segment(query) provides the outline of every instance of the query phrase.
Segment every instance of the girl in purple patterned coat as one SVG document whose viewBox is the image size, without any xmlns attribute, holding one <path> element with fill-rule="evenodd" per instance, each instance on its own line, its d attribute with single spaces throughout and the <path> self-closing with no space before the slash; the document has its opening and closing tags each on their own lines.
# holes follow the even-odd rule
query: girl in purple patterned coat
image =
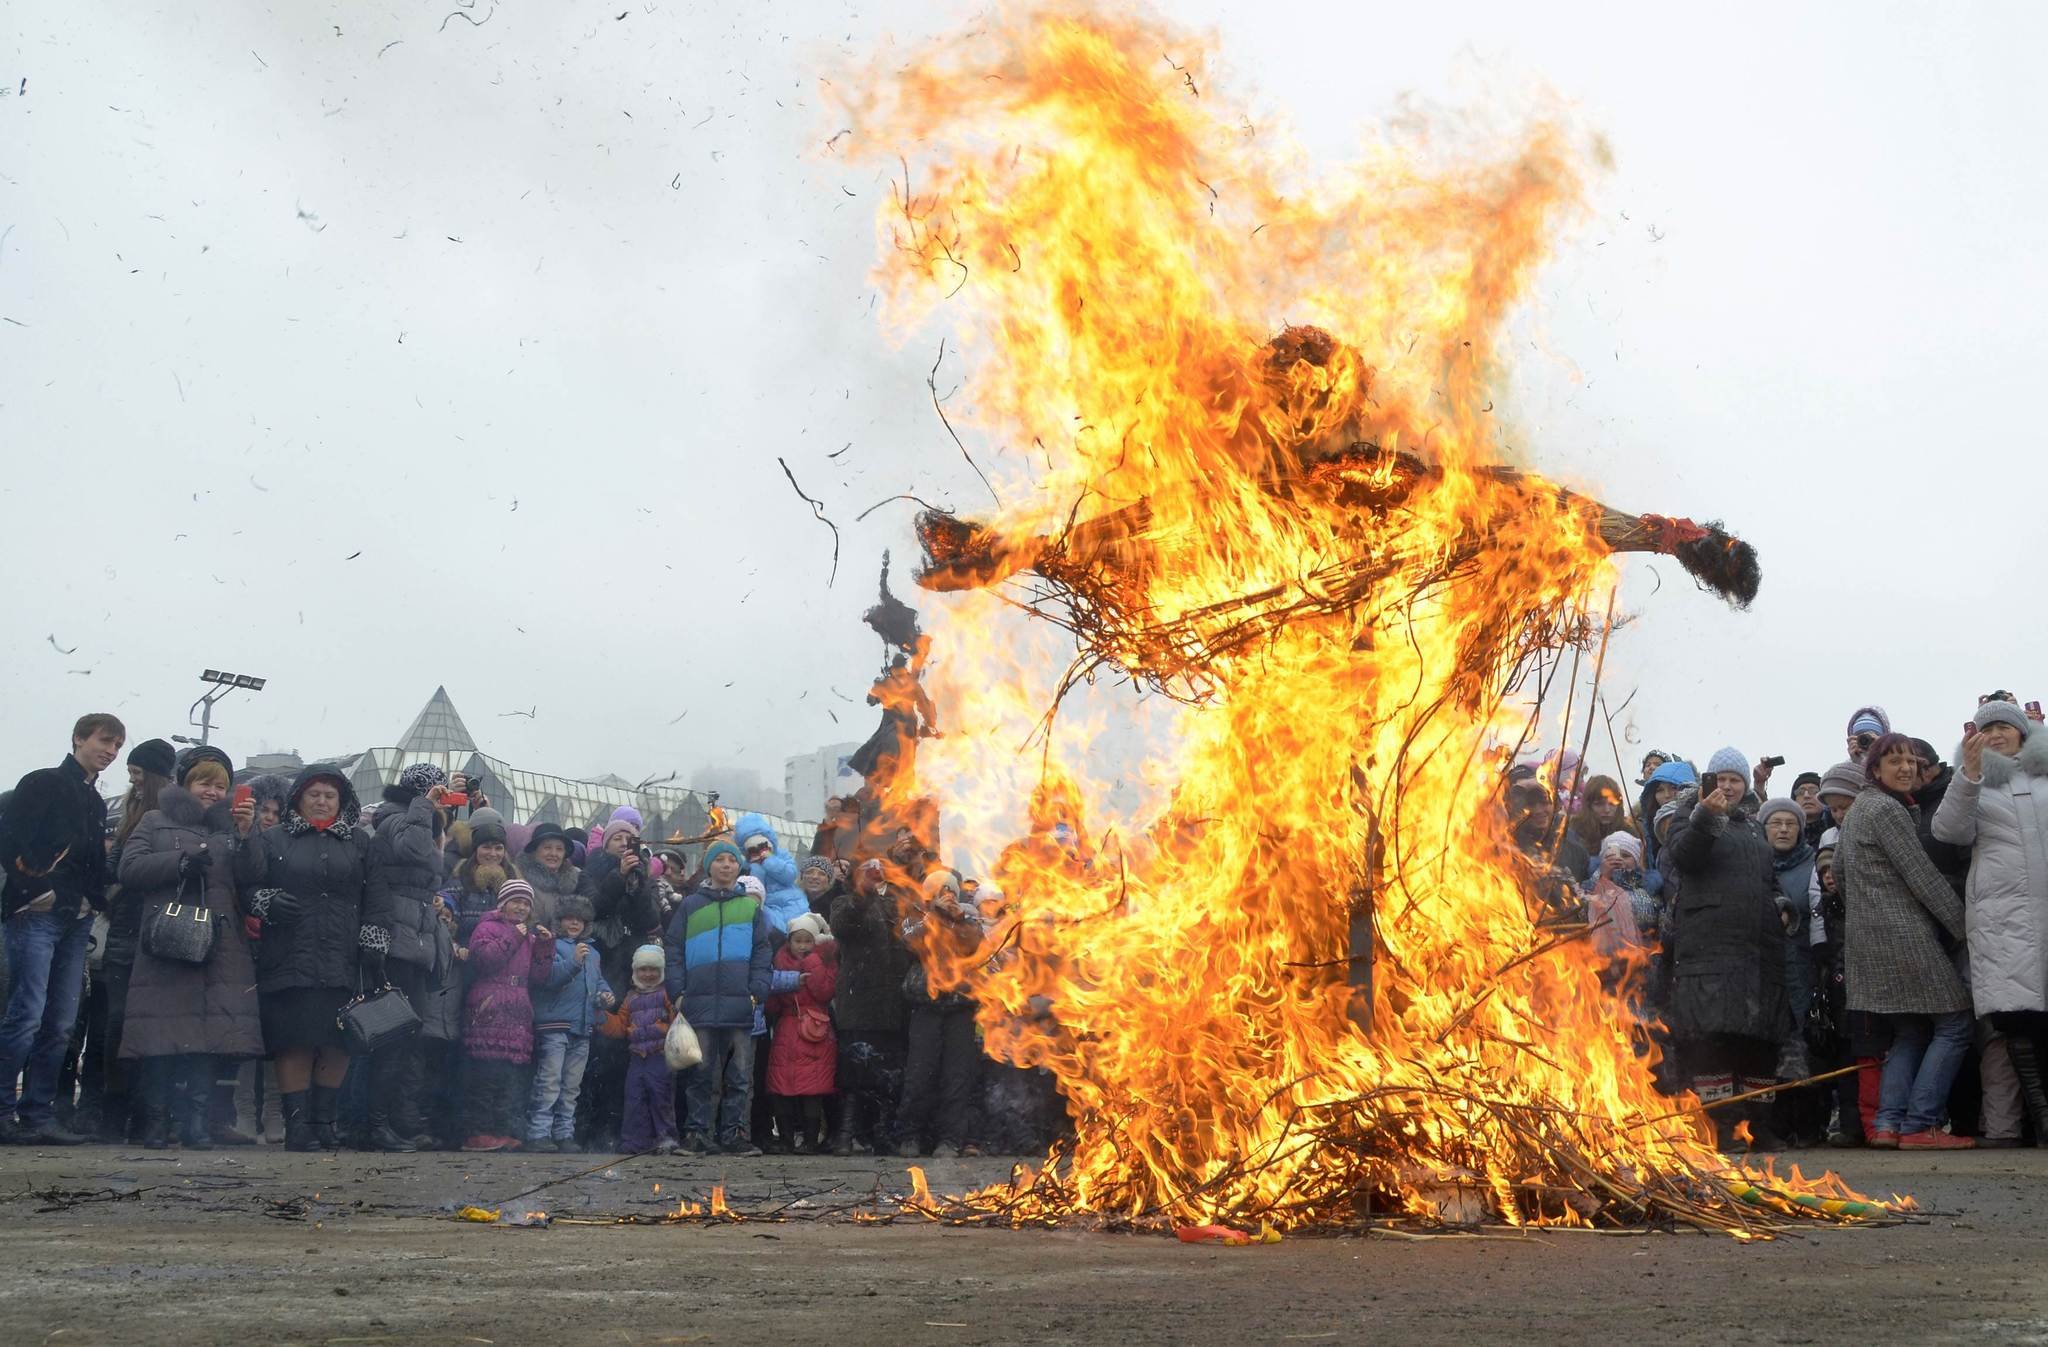
<svg viewBox="0 0 2048 1347">
<path fill-rule="evenodd" d="M 626 1039 L 629 1051 L 619 1149 L 632 1155 L 649 1151 L 674 1155 L 681 1150 L 676 1131 L 674 1074 L 667 1063 L 663 1046 L 675 1012 L 665 988 L 665 951 L 659 944 L 646 944 L 637 949 L 632 960 L 633 989 L 622 1004 L 603 1022 L 602 1031 L 609 1037 Z"/>
<path fill-rule="evenodd" d="M 467 1152 L 518 1149 L 525 1122 L 524 1068 L 531 1062 L 534 1042 L 531 985 L 544 982 L 553 965 L 554 937 L 545 927 L 529 927 L 533 891 L 523 879 L 509 879 L 498 889 L 497 907 L 478 924 L 465 949 L 470 981 L 465 1001 L 464 1044 L 469 1074 L 465 1089 Z"/>
</svg>

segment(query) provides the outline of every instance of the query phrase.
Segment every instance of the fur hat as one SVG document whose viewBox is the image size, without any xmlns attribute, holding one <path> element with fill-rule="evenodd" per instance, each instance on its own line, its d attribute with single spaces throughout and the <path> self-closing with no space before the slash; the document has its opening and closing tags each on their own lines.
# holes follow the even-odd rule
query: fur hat
<svg viewBox="0 0 2048 1347">
<path fill-rule="evenodd" d="M 594 907 L 590 899 L 580 894 L 568 894 L 556 899 L 555 910 L 557 921 L 572 919 L 581 919 L 588 928 L 595 920 Z"/>
<path fill-rule="evenodd" d="M 649 943 L 638 947 L 633 954 L 631 967 L 635 971 L 645 968 L 665 973 L 665 952 L 660 944 Z"/>
<path fill-rule="evenodd" d="M 1804 812 L 1792 799 L 1779 797 L 1766 801 L 1759 810 L 1757 820 L 1760 826 L 1767 824 L 1774 815 L 1782 813 L 1792 814 L 1803 830 L 1805 819 Z"/>
<path fill-rule="evenodd" d="M 137 744 L 129 751 L 128 764 L 151 774 L 167 778 L 171 777 L 176 769 L 176 754 L 171 744 L 162 739 L 149 739 Z"/>
<path fill-rule="evenodd" d="M 496 906 L 501 912 L 506 903 L 515 899 L 523 899 L 531 905 L 534 899 L 534 891 L 526 881 L 517 877 L 505 879 L 496 893 Z"/>
<path fill-rule="evenodd" d="M 720 839 L 710 844 L 703 857 L 703 865 L 707 872 L 711 863 L 721 855 L 727 856 L 739 864 L 744 865 L 744 859 L 737 847 L 730 840 Z"/>
<path fill-rule="evenodd" d="M 792 935 L 800 931 L 808 932 L 816 940 L 823 941 L 833 939 L 823 918 L 814 913 L 807 913 L 789 922 L 787 930 Z"/>
<path fill-rule="evenodd" d="M 2016 704 L 2001 700 L 1991 700 L 1980 704 L 1973 715 L 1973 723 L 1980 732 L 1995 723 L 2004 723 L 2012 726 L 2019 731 L 2023 739 L 2032 732 L 2033 724 Z"/>
<path fill-rule="evenodd" d="M 1746 757 L 1738 750 L 1732 747 L 1723 747 L 1715 752 L 1709 760 L 1707 771 L 1707 776 L 1716 776 L 1723 773 L 1732 773 L 1741 776 L 1746 783 L 1751 777 L 1751 767 Z"/>
<path fill-rule="evenodd" d="M 1820 785 L 1820 793 L 1824 799 L 1829 796 L 1843 796 L 1853 798 L 1861 793 L 1867 783 L 1866 775 L 1861 765 L 1851 761 L 1845 761 L 1832 766 L 1823 774 Z"/>
</svg>

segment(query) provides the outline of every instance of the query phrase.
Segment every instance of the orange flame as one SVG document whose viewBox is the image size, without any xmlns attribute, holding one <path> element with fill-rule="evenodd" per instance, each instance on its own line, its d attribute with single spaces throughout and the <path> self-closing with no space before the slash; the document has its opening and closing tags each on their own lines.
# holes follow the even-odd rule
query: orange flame
<svg viewBox="0 0 2048 1347">
<path fill-rule="evenodd" d="M 862 76 L 848 105 L 853 149 L 897 168 L 897 146 L 918 146 L 882 216 L 881 280 L 899 333 L 946 317 L 973 363 L 949 414 L 993 471 L 1005 546 L 1107 520 L 1105 547 L 1067 560 L 1119 585 L 1152 624 L 1186 641 L 1135 735 L 1079 694 L 1043 720 L 1072 647 L 1013 611 L 1027 587 L 961 595 L 932 614 L 932 683 L 949 735 L 920 749 L 919 784 L 941 798 L 954 853 L 1003 854 L 991 870 L 1014 914 L 970 957 L 925 950 L 934 986 L 971 986 L 991 1054 L 1054 1071 L 1079 1129 L 1070 1152 L 969 1198 L 1022 1219 L 1081 1214 L 1191 1227 L 1264 1216 L 1280 1227 L 1345 1220 L 1378 1193 L 1429 1219 L 1583 1222 L 1598 1205 L 1577 1192 L 1587 1172 L 1633 1176 L 1727 1170 L 1692 1116 L 1670 1117 L 1586 940 L 1547 947 L 1494 818 L 1493 783 L 1526 718 L 1506 705 L 1507 672 L 1612 576 L 1582 507 L 1490 472 L 1499 341 L 1560 215 L 1576 209 L 1580 167 L 1563 129 L 1539 124 L 1505 160 L 1472 163 L 1386 142 L 1346 173 L 1317 178 L 1279 136 L 1220 105 L 1200 46 L 1153 18 L 1054 4 L 1013 12 Z M 1306 469 L 1329 447 L 1360 443 L 1418 455 L 1438 471 L 1388 507 L 1341 497 Z M 1376 584 L 1335 603 L 1324 578 L 1330 558 L 1372 557 Z M 1112 665 L 1153 669 L 1159 651 L 1115 630 L 1101 637 Z M 1233 613 L 1280 611 L 1248 645 L 1217 639 Z M 1148 796 L 1141 809 L 1114 809 L 1110 777 Z M 911 1208 L 933 1207 L 922 1173 L 913 1169 Z M 1313 322 L 1321 332 L 1271 336 L 1284 319 Z"/>
</svg>

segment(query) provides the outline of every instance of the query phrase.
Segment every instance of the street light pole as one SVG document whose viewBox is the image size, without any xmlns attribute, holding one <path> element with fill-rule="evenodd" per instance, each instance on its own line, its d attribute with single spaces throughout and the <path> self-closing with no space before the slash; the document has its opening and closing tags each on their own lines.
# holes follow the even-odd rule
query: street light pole
<svg viewBox="0 0 2048 1347">
<path fill-rule="evenodd" d="M 211 713 L 214 703 L 238 688 L 253 691 L 262 691 L 267 679 L 207 669 L 200 676 L 202 681 L 217 685 L 215 690 L 205 694 L 188 709 L 188 723 L 195 724 L 202 730 L 197 742 L 201 746 L 210 743 Z M 192 712 L 199 712 L 199 720 L 193 721 Z M 187 741 L 184 736 L 176 736 L 182 741 Z"/>
</svg>

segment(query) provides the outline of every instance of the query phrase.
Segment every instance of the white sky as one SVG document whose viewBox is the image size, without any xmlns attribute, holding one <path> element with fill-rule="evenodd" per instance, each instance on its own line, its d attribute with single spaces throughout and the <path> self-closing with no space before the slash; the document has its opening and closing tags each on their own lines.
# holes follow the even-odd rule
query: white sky
<svg viewBox="0 0 2048 1347">
<path fill-rule="evenodd" d="M 877 47 L 971 22 L 975 9 L 934 3 L 501 5 L 480 28 L 436 3 L 161 7 L 77 1 L 15 8 L 0 78 L 0 559 L 11 639 L 0 669 L 0 775 L 55 761 L 77 713 L 115 708 L 137 738 L 179 732 L 205 665 L 267 676 L 270 689 L 220 707 L 222 746 L 326 753 L 389 742 L 442 682 L 488 752 L 543 771 L 640 775 L 738 761 L 778 781 L 782 756 L 867 733 L 860 699 L 879 647 L 859 623 L 883 546 L 910 555 L 907 506 L 852 517 L 897 490 L 975 508 L 978 490 L 931 415 L 923 383 L 938 337 L 891 349 L 869 315 L 877 177 L 825 158 L 816 77 Z M 1764 595 L 1746 616 L 1692 590 L 1674 563 L 1628 563 L 1624 597 L 1642 617 L 1611 650 L 1606 685 L 1651 743 L 1703 755 L 1727 740 L 1816 769 L 1837 758 L 1846 711 L 1868 699 L 1944 747 L 1985 689 L 2043 696 L 2048 636 L 2033 623 L 2045 467 L 2027 401 L 2048 326 L 2038 233 L 2048 194 L 2048 112 L 2038 92 L 2048 10 L 2023 6 L 1731 6 L 1707 15 L 1605 5 L 1303 6 L 1204 2 L 1170 7 L 1222 42 L 1211 84 L 1289 122 L 1312 151 L 1335 159 L 1409 95 L 1511 121 L 1536 87 L 1563 97 L 1615 154 L 1535 300 L 1546 352 L 1519 368 L 1512 396 L 1532 464 L 1630 510 L 1722 517 L 1763 553 Z M 839 585 L 826 589 L 831 538 L 789 491 L 777 455 L 842 526 Z"/>
</svg>

